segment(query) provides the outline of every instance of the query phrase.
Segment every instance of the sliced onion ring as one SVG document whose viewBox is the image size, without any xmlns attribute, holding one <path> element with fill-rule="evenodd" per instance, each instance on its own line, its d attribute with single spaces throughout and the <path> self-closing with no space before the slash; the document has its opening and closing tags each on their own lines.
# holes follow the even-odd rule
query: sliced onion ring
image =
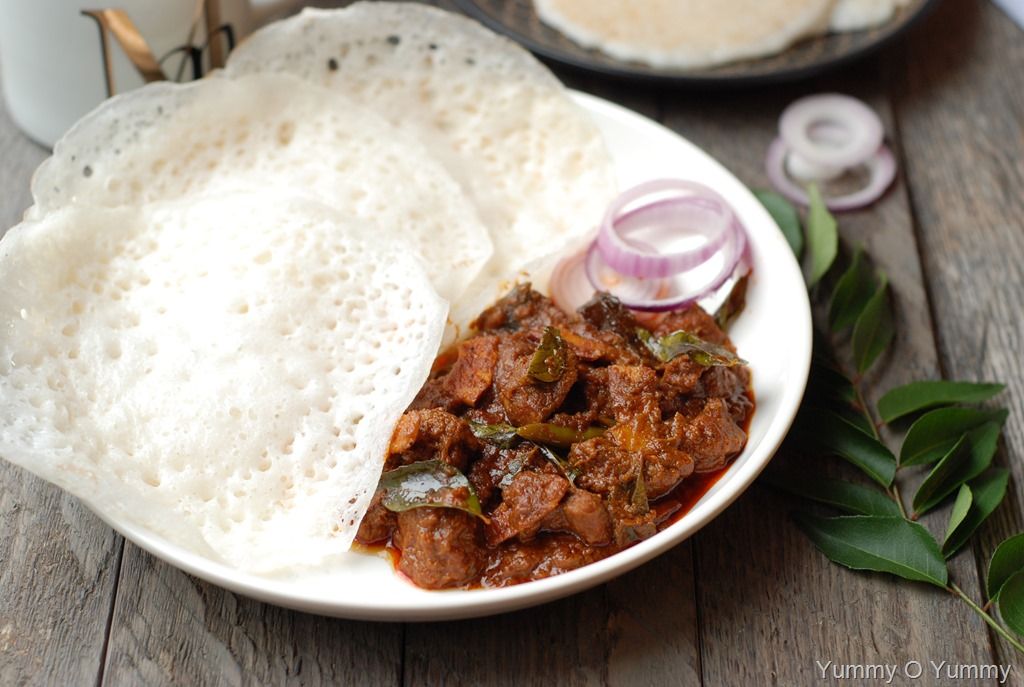
<svg viewBox="0 0 1024 687">
<path fill-rule="evenodd" d="M 591 299 L 597 289 L 588 276 L 585 263 L 588 253 L 586 249 L 562 259 L 555 267 L 551 274 L 549 282 L 549 293 L 555 304 L 565 312 L 571 313 Z M 623 301 L 656 299 L 667 287 L 666 281 L 657 279 L 647 280 L 628 277 L 617 273 L 606 266 L 605 270 L 596 277 L 600 284 L 600 289 L 621 295 Z M 591 249 L 596 245 L 592 243 Z"/>
<path fill-rule="evenodd" d="M 711 296 L 735 275 L 749 268 L 749 247 L 745 230 L 735 219 L 729 238 L 718 253 L 696 269 L 714 268 L 714 257 L 720 257 L 721 267 L 708 276 L 704 282 L 698 284 L 686 283 L 687 276 L 692 276 L 692 272 L 681 272 L 661 282 L 662 286 L 654 297 L 641 298 L 641 294 L 627 292 L 615 285 L 609 288 L 601 275 L 614 270 L 606 261 L 597 241 L 588 249 L 584 263 L 587 277 L 595 289 L 608 291 L 629 308 L 642 311 L 659 312 L 677 309 Z M 635 290 L 637 282 L 660 283 L 656 280 L 638 280 L 630 280 L 630 286 Z"/>
<path fill-rule="evenodd" d="M 870 204 L 882 196 L 896 177 L 896 161 L 890 149 L 883 144 L 870 158 L 863 162 L 870 174 L 868 182 L 863 188 L 851 193 L 841 196 L 825 198 L 825 204 L 830 210 L 839 212 L 857 209 Z M 789 152 L 785 140 L 778 138 L 770 145 L 766 159 L 766 171 L 773 185 L 781 193 L 792 201 L 805 206 L 810 203 L 806 191 L 790 178 L 786 172 L 786 159 Z"/>
<path fill-rule="evenodd" d="M 731 206 L 713 190 L 697 182 L 669 179 L 662 179 L 641 184 L 621 194 L 609 207 L 602 221 L 596 243 L 608 265 L 620 274 L 644 279 L 668 277 L 697 267 L 719 252 L 730 237 L 735 221 Z M 704 241 L 695 246 L 672 251 L 645 249 L 635 239 L 634 235 L 651 226 L 661 228 L 661 241 L 670 242 L 677 238 L 703 237 Z M 631 209 L 632 205 L 649 198 L 656 200 Z"/>
<path fill-rule="evenodd" d="M 874 111 L 860 100 L 840 94 L 821 94 L 802 98 L 789 105 L 780 116 L 779 133 L 789 149 L 811 164 L 833 168 L 849 168 L 865 162 L 881 147 L 884 136 L 884 128 L 880 119 Z M 820 131 L 823 124 L 840 129 L 844 133 L 841 138 L 833 136 L 825 137 L 812 135 Z"/>
</svg>

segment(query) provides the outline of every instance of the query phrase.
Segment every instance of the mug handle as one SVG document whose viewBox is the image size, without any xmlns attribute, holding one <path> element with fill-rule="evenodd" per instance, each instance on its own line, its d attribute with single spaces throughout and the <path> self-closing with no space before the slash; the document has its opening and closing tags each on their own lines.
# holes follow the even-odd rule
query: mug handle
<svg viewBox="0 0 1024 687">
<path fill-rule="evenodd" d="M 256 25 L 259 26 L 279 14 L 285 13 L 297 8 L 302 4 L 302 0 L 249 0 L 249 4 L 252 11 L 252 15 Z"/>
</svg>

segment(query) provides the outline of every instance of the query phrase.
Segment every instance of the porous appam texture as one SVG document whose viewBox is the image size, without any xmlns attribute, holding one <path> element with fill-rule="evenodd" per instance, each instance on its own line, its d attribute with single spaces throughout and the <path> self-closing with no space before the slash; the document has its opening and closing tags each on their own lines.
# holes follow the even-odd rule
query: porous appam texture
<svg viewBox="0 0 1024 687">
<path fill-rule="evenodd" d="M 645 0 L 641 2 L 623 2 L 619 0 L 533 0 L 540 19 L 584 47 L 597 48 L 618 59 L 638 61 L 664 68 L 698 68 L 778 53 L 801 38 L 826 31 L 834 0 Z"/>
<path fill-rule="evenodd" d="M 233 196 L 200 202 L 133 209 L 67 208 L 11 229 L 0 245 L 0 455 L 73 493 L 109 519 L 141 527 L 240 570 L 263 574 L 326 564 L 348 549 L 378 479 L 393 426 L 426 378 L 443 330 L 446 308 L 416 260 L 384 245 L 372 230 L 359 227 L 321 204 L 263 196 Z"/>
<path fill-rule="evenodd" d="M 470 315 L 499 297 L 514 280 L 526 278 L 538 259 L 557 254 L 596 225 L 615 192 L 613 169 L 599 130 L 586 113 L 578 107 L 555 77 L 523 48 L 464 17 L 415 3 L 363 3 L 339 10 L 306 10 L 297 16 L 265 27 L 248 38 L 232 53 L 225 71 L 234 76 L 255 72 L 287 72 L 344 93 L 375 110 L 395 126 L 414 133 L 469 192 L 491 232 L 496 255 L 479 279 L 465 292 L 475 303 L 460 309 Z"/>
<path fill-rule="evenodd" d="M 40 166 L 31 184 L 35 203 L 28 216 L 37 217 L 68 204 L 114 207 L 244 191 L 292 191 L 321 200 L 351 216 L 370 220 L 385 241 L 399 239 L 422 258 L 437 291 L 450 300 L 458 297 L 492 254 L 490 235 L 464 191 L 414 137 L 392 127 L 381 117 L 341 94 L 280 73 L 230 80 L 213 77 L 185 85 L 157 83 L 109 100 L 78 123 L 55 147 L 54 155 Z"/>
</svg>

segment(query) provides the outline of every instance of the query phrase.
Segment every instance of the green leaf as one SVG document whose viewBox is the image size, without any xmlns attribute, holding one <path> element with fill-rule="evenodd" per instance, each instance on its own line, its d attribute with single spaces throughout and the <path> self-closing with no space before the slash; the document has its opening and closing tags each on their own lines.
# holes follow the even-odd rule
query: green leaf
<svg viewBox="0 0 1024 687">
<path fill-rule="evenodd" d="M 851 405 L 856 403 L 856 393 L 852 381 L 831 365 L 817 361 L 812 361 L 811 371 L 807 389 L 807 396 L 824 401 L 838 401 L 845 405 Z"/>
<path fill-rule="evenodd" d="M 838 242 L 837 223 L 826 207 L 819 191 L 816 185 L 812 184 L 808 187 L 809 205 L 806 227 L 808 248 L 810 253 L 810 263 L 807 279 L 808 286 L 813 286 L 826 274 L 836 258 L 838 250 Z"/>
<path fill-rule="evenodd" d="M 1018 635 L 1024 635 L 1024 570 L 1012 575 L 1004 584 L 998 598 L 999 614 L 1007 626 Z"/>
<path fill-rule="evenodd" d="M 797 496 L 805 498 L 857 515 L 899 515 L 900 511 L 893 500 L 875 488 L 804 472 L 788 471 L 773 471 L 765 475 L 764 479 L 769 485 Z"/>
<path fill-rule="evenodd" d="M 801 413 L 800 421 L 801 427 L 816 443 L 820 450 L 840 456 L 851 462 L 884 487 L 889 487 L 892 483 L 896 468 L 895 458 L 888 448 L 853 424 L 834 412 L 810 408 Z"/>
<path fill-rule="evenodd" d="M 682 330 L 678 330 L 664 336 L 656 338 L 648 330 L 641 328 L 636 328 L 636 334 L 638 338 L 656 358 L 662 362 L 666 363 L 683 354 L 687 354 L 696 363 L 705 367 L 719 366 L 730 367 L 747 363 L 738 357 L 727 348 L 704 340 L 689 332 Z"/>
<path fill-rule="evenodd" d="M 913 507 L 916 513 L 920 515 L 935 507 L 962 484 L 982 473 L 990 464 L 995 454 L 1001 427 L 995 423 L 987 423 L 964 434 L 953 447 L 930 472 L 918 489 L 913 500 Z"/>
<path fill-rule="evenodd" d="M 564 373 L 567 365 L 566 344 L 555 327 L 547 326 L 544 330 L 542 339 L 528 367 L 528 374 L 536 380 L 549 383 L 559 380 Z"/>
<path fill-rule="evenodd" d="M 958 492 L 957 496 L 950 514 L 943 546 L 943 554 L 949 556 L 946 553 L 946 544 L 950 541 L 957 529 L 963 522 L 967 516 L 970 508 L 973 502 L 973 493 L 968 484 L 962 484 Z"/>
<path fill-rule="evenodd" d="M 797 210 L 790 202 L 780 195 L 774 192 L 765 190 L 753 190 L 754 194 L 774 219 L 798 260 L 802 256 L 804 245 L 804 239 Z"/>
<path fill-rule="evenodd" d="M 1001 426 L 1009 415 L 1006 409 L 991 410 L 954 407 L 933 410 L 918 418 L 909 429 L 902 445 L 900 453 L 900 466 L 907 466 L 932 463 L 946 455 L 964 433 L 987 422 L 995 422 Z"/>
<path fill-rule="evenodd" d="M 1009 478 L 1009 471 L 1002 468 L 996 468 L 985 473 L 963 487 L 969 489 L 972 495 L 972 501 L 966 514 L 950 533 L 948 532 L 941 551 L 947 558 L 952 556 L 966 543 L 969 538 L 996 509 L 1005 497 Z M 951 517 L 950 528 L 954 528 L 953 516 Z M 954 504 L 954 516 L 956 513 L 958 504 Z"/>
<path fill-rule="evenodd" d="M 470 420 L 468 423 L 471 432 L 479 439 L 503 448 L 509 448 L 513 446 L 517 440 L 518 435 L 516 428 L 511 425 L 502 423 L 496 424 L 488 424 Z"/>
<path fill-rule="evenodd" d="M 1006 582 L 1013 574 L 1024 570 L 1024 533 L 1020 533 L 1005 540 L 999 544 L 992 556 L 989 566 L 986 587 L 989 600 L 995 599 Z"/>
<path fill-rule="evenodd" d="M 853 569 L 886 572 L 909 580 L 925 582 L 945 588 L 948 580 L 948 572 L 937 543 L 924 527 L 898 516 L 848 516 L 824 518 L 808 514 L 796 514 L 797 523 L 819 549 L 832 561 Z"/>
<path fill-rule="evenodd" d="M 914 382 L 890 390 L 878 401 L 878 410 L 882 420 L 887 423 L 910 414 L 936 407 L 958 403 L 976 403 L 984 401 L 998 394 L 1004 389 L 1006 385 L 995 383 L 981 383 L 946 381 L 939 380 Z"/>
<path fill-rule="evenodd" d="M 858 247 L 847 270 L 838 281 L 832 295 L 828 315 L 830 327 L 833 331 L 839 331 L 855 324 L 877 288 L 874 274 L 864 255 L 863 247 Z"/>
<path fill-rule="evenodd" d="M 852 348 L 857 371 L 862 374 L 868 370 L 882 352 L 889 346 L 895 335 L 895 328 L 891 306 L 888 296 L 888 286 L 886 277 L 882 275 L 879 287 L 871 297 L 856 320 L 852 337 Z"/>
<path fill-rule="evenodd" d="M 439 460 L 431 460 L 412 463 L 384 473 L 381 478 L 378 487 L 384 491 L 381 502 L 384 507 L 391 511 L 400 512 L 421 507 L 455 508 L 483 518 L 479 500 L 470 482 L 457 468 Z"/>
<path fill-rule="evenodd" d="M 746 295 L 749 283 L 750 273 L 748 272 L 736 280 L 725 299 L 714 314 L 715 322 L 722 331 L 727 331 L 733 320 L 740 315 L 746 306 Z"/>
</svg>

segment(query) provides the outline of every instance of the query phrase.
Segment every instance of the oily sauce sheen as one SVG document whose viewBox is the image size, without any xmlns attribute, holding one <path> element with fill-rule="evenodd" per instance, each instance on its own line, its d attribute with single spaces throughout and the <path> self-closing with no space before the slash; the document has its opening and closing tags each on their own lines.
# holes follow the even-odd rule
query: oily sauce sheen
<svg viewBox="0 0 1024 687">
<path fill-rule="evenodd" d="M 745 444 L 754 406 L 749 371 L 713 318 L 695 305 L 638 323 L 633 313 L 607 294 L 600 294 L 573 315 L 567 315 L 527 285 L 518 287 L 479 316 L 473 327 L 476 334 L 440 356 L 429 379 L 396 427 L 389 447 L 384 476 L 359 528 L 356 548 L 388 556 L 399 573 L 418 586 L 432 589 L 506 586 L 559 574 L 608 557 L 662 531 L 690 511 L 726 471 Z M 688 347 L 666 350 L 683 340 Z"/>
</svg>

